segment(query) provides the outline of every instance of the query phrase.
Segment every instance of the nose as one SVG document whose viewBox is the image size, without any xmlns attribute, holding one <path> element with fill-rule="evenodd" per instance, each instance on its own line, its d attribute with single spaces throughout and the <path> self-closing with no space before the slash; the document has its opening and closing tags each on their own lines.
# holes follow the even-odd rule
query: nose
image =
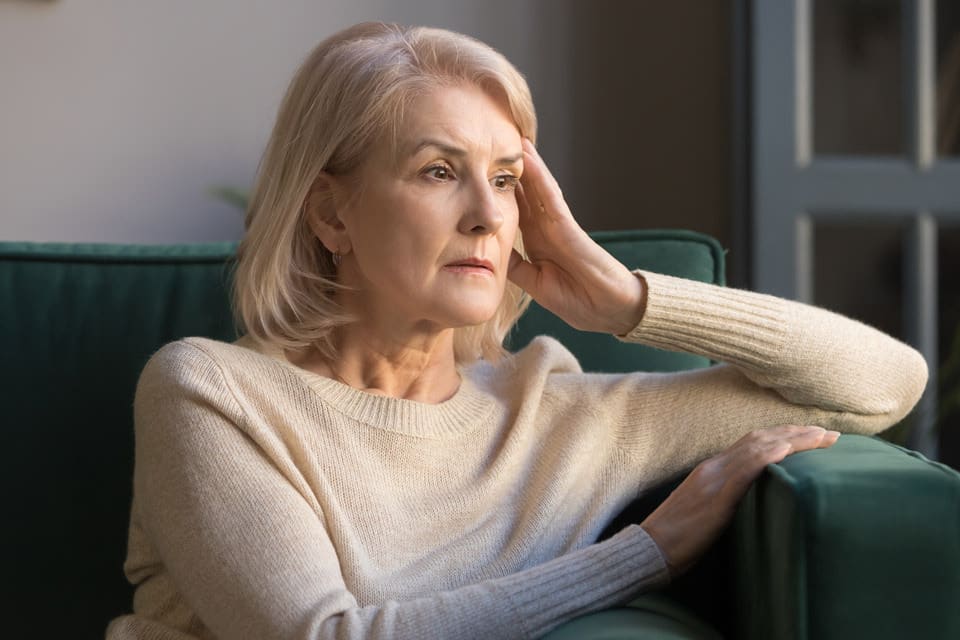
<svg viewBox="0 0 960 640">
<path fill-rule="evenodd" d="M 468 201 L 465 206 L 458 227 L 460 232 L 466 234 L 492 235 L 498 231 L 504 222 L 504 216 L 501 210 L 503 204 L 498 198 L 493 186 L 487 180 L 478 180 L 476 185 L 467 194 Z"/>
</svg>

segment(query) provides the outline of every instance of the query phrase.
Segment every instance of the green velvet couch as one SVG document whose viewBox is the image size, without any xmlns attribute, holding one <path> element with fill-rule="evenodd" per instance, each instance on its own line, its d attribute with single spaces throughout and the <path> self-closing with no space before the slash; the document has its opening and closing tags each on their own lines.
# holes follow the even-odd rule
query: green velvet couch
<svg viewBox="0 0 960 640">
<path fill-rule="evenodd" d="M 131 406 L 137 375 L 149 356 L 166 341 L 195 334 L 231 341 L 235 335 L 226 294 L 233 244 L 136 246 L 0 243 L 0 395 L 5 448 L 6 524 L 2 529 L 5 554 L 4 638 L 101 638 L 108 619 L 130 610 L 132 592 L 123 575 L 133 460 Z M 660 593 L 640 597 L 633 605 L 579 618 L 549 634 L 554 640 L 592 638 L 747 638 L 751 639 L 914 638 L 960 638 L 960 475 L 881 439 L 845 435 L 834 448 L 795 455 L 769 468 L 748 494 L 726 534 L 694 570 Z M 723 252 L 713 239 L 683 231 L 596 233 L 596 238 L 628 265 L 723 284 Z M 710 365 L 701 358 L 621 344 L 610 337 L 577 333 L 543 310 L 533 306 L 510 339 L 517 349 L 538 333 L 551 333 L 570 345 L 587 370 L 674 370 Z M 666 485 L 629 509 L 610 531 L 630 520 L 639 521 L 671 488 Z"/>
</svg>

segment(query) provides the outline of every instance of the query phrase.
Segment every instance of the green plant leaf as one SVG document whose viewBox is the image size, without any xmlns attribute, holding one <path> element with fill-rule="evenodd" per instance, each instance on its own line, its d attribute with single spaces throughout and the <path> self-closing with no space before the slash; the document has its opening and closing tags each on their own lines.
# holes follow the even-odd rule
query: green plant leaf
<svg viewBox="0 0 960 640">
<path fill-rule="evenodd" d="M 210 193 L 219 199 L 245 212 L 248 206 L 249 200 L 249 193 L 243 190 L 233 187 L 221 186 L 210 189 Z"/>
</svg>

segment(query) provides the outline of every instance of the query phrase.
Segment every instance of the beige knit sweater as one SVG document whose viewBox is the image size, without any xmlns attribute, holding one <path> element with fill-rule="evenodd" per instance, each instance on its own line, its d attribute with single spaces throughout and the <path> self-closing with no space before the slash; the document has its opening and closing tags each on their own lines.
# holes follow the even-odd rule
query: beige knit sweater
<svg viewBox="0 0 960 640">
<path fill-rule="evenodd" d="M 704 355 L 729 364 L 677 374 L 582 374 L 575 359 L 556 341 L 544 337 L 500 364 L 479 363 L 462 369 L 462 386 L 452 399 L 433 405 L 369 394 L 295 367 L 276 352 L 243 339 L 232 345 L 195 337 L 167 345 L 152 358 L 141 376 L 136 399 L 136 462 L 126 575 L 136 587 L 132 614 L 111 621 L 106 638 L 173 640 L 204 638 L 264 640 L 322 638 L 533 638 L 576 616 L 620 603 L 669 579 L 664 562 L 652 540 L 635 524 L 603 543 L 591 543 L 620 509 L 651 485 L 724 448 L 752 429 L 786 423 L 817 424 L 847 432 L 876 433 L 900 420 L 918 400 L 926 381 L 926 366 L 919 353 L 871 328 L 816 308 L 753 293 L 644 273 L 649 288 L 646 315 L 626 340 Z"/>
</svg>

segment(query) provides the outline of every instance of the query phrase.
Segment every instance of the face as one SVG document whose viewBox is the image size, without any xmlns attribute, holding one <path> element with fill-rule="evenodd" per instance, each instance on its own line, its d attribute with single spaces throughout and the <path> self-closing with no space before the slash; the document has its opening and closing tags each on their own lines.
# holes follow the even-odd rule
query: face
<svg viewBox="0 0 960 640">
<path fill-rule="evenodd" d="M 502 300 L 510 256 L 518 226 L 518 210 L 515 191 L 522 169 L 521 137 L 505 106 L 474 86 L 441 87 L 422 96 L 407 110 L 396 153 L 383 143 L 359 169 L 359 191 L 350 197 L 339 215 L 349 244 L 340 269 L 341 280 L 358 291 L 353 301 L 365 317 L 389 318 L 398 322 L 407 321 L 428 331 L 483 323 L 492 317 Z"/>
</svg>

